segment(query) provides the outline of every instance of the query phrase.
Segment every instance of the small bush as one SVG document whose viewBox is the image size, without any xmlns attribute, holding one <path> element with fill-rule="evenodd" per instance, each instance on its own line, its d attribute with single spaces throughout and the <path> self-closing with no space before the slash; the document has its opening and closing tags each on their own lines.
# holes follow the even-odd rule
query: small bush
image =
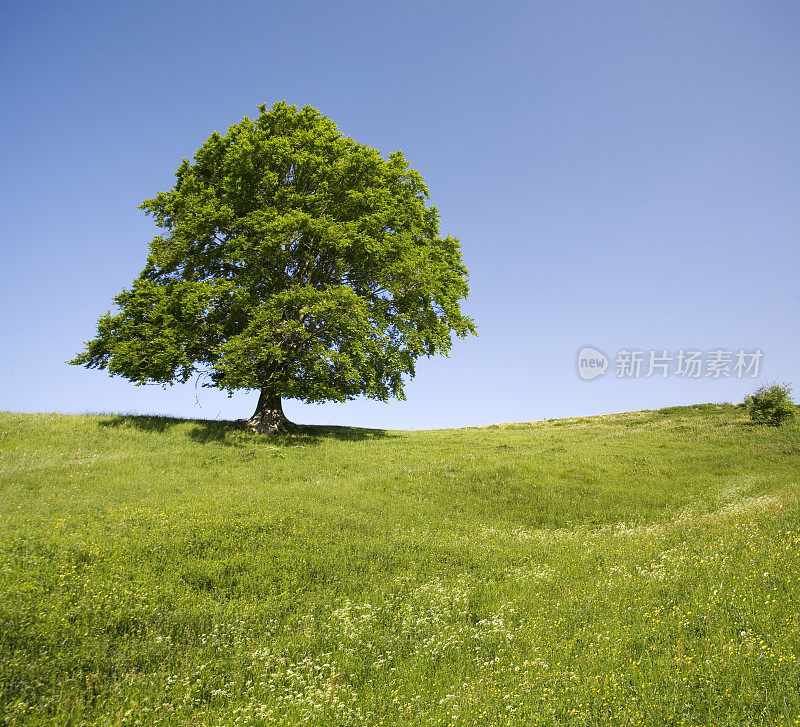
<svg viewBox="0 0 800 727">
<path fill-rule="evenodd" d="M 789 386 L 774 384 L 770 386 L 762 386 L 754 393 L 745 398 L 744 404 L 753 422 L 779 426 L 793 420 L 796 415 L 796 409 L 790 395 L 791 391 Z"/>
</svg>

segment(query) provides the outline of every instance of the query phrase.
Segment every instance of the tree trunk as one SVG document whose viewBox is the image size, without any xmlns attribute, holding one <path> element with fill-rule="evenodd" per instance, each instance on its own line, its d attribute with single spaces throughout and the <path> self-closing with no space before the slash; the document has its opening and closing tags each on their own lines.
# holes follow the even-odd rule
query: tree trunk
<svg viewBox="0 0 800 727">
<path fill-rule="evenodd" d="M 262 388 L 255 412 L 245 423 L 246 427 L 253 432 L 272 435 L 290 432 L 293 425 L 284 415 L 280 396 L 273 393 L 268 388 Z"/>
</svg>

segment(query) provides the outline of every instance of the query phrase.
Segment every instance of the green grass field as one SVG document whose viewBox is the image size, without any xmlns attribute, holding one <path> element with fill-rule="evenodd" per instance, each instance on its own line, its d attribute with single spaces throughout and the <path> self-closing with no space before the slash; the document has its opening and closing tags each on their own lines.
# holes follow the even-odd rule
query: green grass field
<svg viewBox="0 0 800 727">
<path fill-rule="evenodd" d="M 10 725 L 779 725 L 800 724 L 800 428 L 751 426 L 741 407 L 709 405 L 526 424 L 417 433 L 310 426 L 291 438 L 273 439 L 247 434 L 234 424 L 145 417 L 0 414 L 0 718 Z"/>
</svg>

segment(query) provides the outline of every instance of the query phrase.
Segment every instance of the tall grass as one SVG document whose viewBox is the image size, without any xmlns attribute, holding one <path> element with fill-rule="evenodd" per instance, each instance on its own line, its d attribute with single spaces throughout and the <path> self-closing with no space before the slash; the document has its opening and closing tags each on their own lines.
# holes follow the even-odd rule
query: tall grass
<svg viewBox="0 0 800 727">
<path fill-rule="evenodd" d="M 312 427 L 280 440 L 250 435 L 231 423 L 140 417 L 0 414 L 0 714 L 12 725 L 600 725 L 800 725 L 800 508 L 800 429 L 752 426 L 741 409 L 726 405 L 702 406 L 476 429 L 409 432 Z"/>
</svg>

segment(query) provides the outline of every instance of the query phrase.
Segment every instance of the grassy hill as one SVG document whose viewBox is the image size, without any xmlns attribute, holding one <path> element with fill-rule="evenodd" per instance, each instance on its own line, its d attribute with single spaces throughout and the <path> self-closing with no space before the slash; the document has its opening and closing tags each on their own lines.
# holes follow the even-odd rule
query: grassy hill
<svg viewBox="0 0 800 727">
<path fill-rule="evenodd" d="M 800 429 L 751 426 L 742 410 L 728 405 L 704 405 L 597 417 L 417 433 L 310 426 L 294 437 L 272 439 L 250 435 L 234 424 L 149 417 L 0 414 L 0 718 L 13 725 L 459 725 L 800 725 Z"/>
</svg>

